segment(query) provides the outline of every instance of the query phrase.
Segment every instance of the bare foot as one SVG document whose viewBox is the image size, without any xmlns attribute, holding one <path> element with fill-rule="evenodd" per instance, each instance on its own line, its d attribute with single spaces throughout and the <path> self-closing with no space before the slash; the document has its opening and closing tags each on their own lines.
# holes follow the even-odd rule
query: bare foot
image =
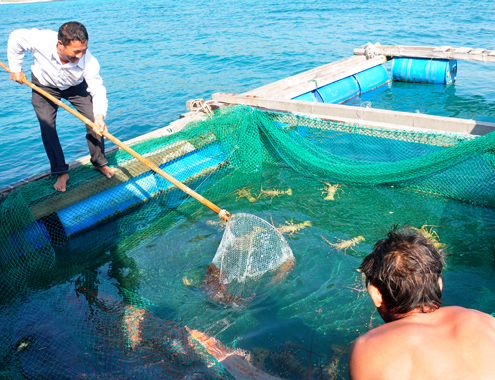
<svg viewBox="0 0 495 380">
<path fill-rule="evenodd" d="M 115 172 L 116 171 L 112 168 L 106 165 L 99 167 L 94 166 L 96 167 L 93 168 L 99 171 L 108 178 L 112 178 Z"/>
<path fill-rule="evenodd" d="M 69 179 L 69 175 L 66 173 L 59 175 L 57 180 L 53 187 L 54 187 L 54 189 L 61 192 L 65 192 L 66 190 L 66 186 L 67 182 Z"/>
</svg>

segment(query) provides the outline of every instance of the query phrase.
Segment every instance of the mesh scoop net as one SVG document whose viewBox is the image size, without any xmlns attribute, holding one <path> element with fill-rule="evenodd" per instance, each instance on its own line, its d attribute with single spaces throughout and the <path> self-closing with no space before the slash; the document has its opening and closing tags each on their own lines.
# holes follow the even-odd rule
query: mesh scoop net
<svg viewBox="0 0 495 380">
<path fill-rule="evenodd" d="M 260 279 L 268 272 L 274 272 L 283 266 L 294 262 L 294 256 L 286 240 L 276 228 L 261 218 L 247 213 L 239 213 L 233 215 L 227 224 L 222 240 L 212 263 L 220 269 L 219 280 L 225 285 L 229 284 L 228 291 L 231 296 L 249 296 L 260 283 Z"/>
</svg>

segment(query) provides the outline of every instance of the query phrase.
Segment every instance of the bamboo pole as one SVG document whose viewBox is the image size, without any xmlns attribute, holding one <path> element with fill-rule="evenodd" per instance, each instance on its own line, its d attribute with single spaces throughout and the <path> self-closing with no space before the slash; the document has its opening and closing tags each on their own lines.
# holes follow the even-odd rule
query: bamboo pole
<svg viewBox="0 0 495 380">
<path fill-rule="evenodd" d="M 230 218 L 230 214 L 228 211 L 220 209 L 220 208 L 164 171 L 155 164 L 135 151 L 115 137 L 107 131 L 100 131 L 100 128 L 93 122 L 64 103 L 24 78 L 23 82 L 34 90 L 41 94 L 59 106 L 63 108 L 94 129 L 99 131 L 102 135 L 127 152 L 144 164 L 149 168 L 157 173 L 176 186 L 181 190 L 212 210 L 219 215 L 220 218 L 226 221 Z M 10 73 L 9 68 L 0 61 L 0 66 L 8 72 Z"/>
</svg>

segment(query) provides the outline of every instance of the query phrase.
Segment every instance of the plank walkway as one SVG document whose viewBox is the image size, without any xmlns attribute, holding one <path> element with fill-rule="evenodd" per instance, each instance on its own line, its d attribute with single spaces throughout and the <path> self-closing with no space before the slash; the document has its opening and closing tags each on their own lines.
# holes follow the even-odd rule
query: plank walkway
<svg viewBox="0 0 495 380">
<path fill-rule="evenodd" d="M 247 95 L 276 98 L 285 99 L 289 99 L 305 93 L 368 69 L 385 63 L 388 60 L 382 56 L 367 60 L 365 56 L 352 56 L 340 60 L 323 65 L 318 67 L 280 80 L 252 90 L 242 94 Z"/>
<path fill-rule="evenodd" d="M 457 47 L 445 46 L 436 47 L 422 46 L 380 45 L 376 46 L 372 45 L 369 49 L 373 52 L 375 56 L 385 56 L 389 58 L 398 57 L 423 58 L 430 59 L 448 59 L 474 61 L 489 62 L 495 62 L 495 50 L 489 50 L 482 48 Z M 354 49 L 354 54 L 358 56 L 366 55 L 367 45 L 365 45 L 360 48 Z"/>
<path fill-rule="evenodd" d="M 457 133 L 467 135 L 480 136 L 495 131 L 495 123 L 483 122 L 458 118 L 445 117 L 405 112 L 335 104 L 272 98 L 265 98 L 254 96 L 239 95 L 226 93 L 216 93 L 211 96 L 214 101 L 229 104 L 242 104 L 269 110 L 299 114 L 311 117 L 368 127 L 392 129 L 415 130 Z"/>
</svg>

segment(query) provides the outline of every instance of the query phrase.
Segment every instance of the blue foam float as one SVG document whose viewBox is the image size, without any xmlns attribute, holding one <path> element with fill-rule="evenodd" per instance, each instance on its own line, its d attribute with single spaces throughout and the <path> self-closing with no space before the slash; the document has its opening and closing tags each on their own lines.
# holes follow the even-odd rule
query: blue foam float
<svg viewBox="0 0 495 380">
<path fill-rule="evenodd" d="M 133 205 L 150 198 L 165 190 L 175 186 L 155 172 L 147 172 L 128 181 L 101 192 L 56 212 L 68 236 L 91 226 L 103 219 L 122 211 Z M 161 165 L 160 168 L 181 182 L 205 169 L 221 163 L 225 158 L 222 150 L 219 144 L 213 144 L 204 149 L 194 151 L 177 159 Z"/>
</svg>

